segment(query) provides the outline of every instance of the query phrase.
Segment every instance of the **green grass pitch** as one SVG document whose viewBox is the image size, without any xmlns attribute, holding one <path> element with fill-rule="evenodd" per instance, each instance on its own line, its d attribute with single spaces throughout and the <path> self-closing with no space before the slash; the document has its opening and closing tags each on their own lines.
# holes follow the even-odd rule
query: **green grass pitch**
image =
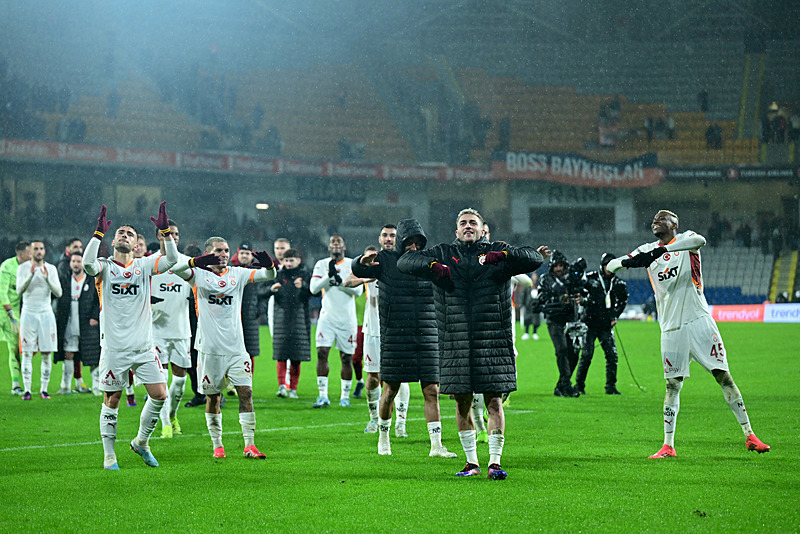
<svg viewBox="0 0 800 534">
<path fill-rule="evenodd" d="M 506 415 L 507 426 L 503 465 L 510 475 L 506 481 L 454 477 L 465 461 L 455 428 L 453 400 L 442 396 L 443 444 L 460 455 L 458 459 L 430 458 L 420 390 L 413 385 L 407 439 L 392 438 L 392 457 L 377 456 L 377 436 L 362 433 L 368 417 L 365 400 L 354 400 L 352 409 L 335 406 L 339 391 L 337 356 L 331 357 L 331 396 L 335 405 L 321 411 L 310 408 L 316 394 L 314 361 L 303 364 L 299 400 L 279 399 L 267 331 L 262 332 L 263 349 L 255 367 L 256 444 L 269 458 L 265 461 L 243 459 L 237 402 L 231 398 L 222 412 L 227 459 L 213 460 L 202 408 L 181 408 L 178 414 L 185 434 L 170 440 L 152 439 L 152 449 L 162 467 L 149 469 L 127 446 L 138 426 L 144 388 L 137 388 L 139 407 L 120 406 L 117 452 L 121 471 L 104 471 L 98 425 L 100 401 L 89 394 L 25 402 L 11 395 L 7 364 L 0 365 L 0 454 L 0 532 L 189 532 L 210 531 L 235 532 L 612 532 L 796 532 L 800 527 L 800 441 L 798 420 L 800 365 L 800 328 L 796 325 L 720 324 L 734 378 L 741 390 L 756 434 L 773 449 L 762 455 L 745 450 L 743 434 L 712 377 L 695 364 L 682 392 L 676 437 L 677 459 L 648 460 L 663 442 L 662 410 L 664 384 L 659 355 L 659 332 L 656 323 L 623 323 L 618 327 L 633 373 L 644 390 L 637 389 L 620 352 L 619 396 L 603 395 L 604 357 L 598 346 L 584 397 L 575 400 L 552 396 L 557 375 L 553 350 L 543 327 L 541 341 L 518 341 L 519 391 L 513 394 Z M 49 392 L 57 391 L 62 367 L 55 366 Z M 481 443 L 478 454 L 485 473 L 489 448 Z M 34 391 L 38 390 L 38 355 L 34 360 Z"/>
</svg>

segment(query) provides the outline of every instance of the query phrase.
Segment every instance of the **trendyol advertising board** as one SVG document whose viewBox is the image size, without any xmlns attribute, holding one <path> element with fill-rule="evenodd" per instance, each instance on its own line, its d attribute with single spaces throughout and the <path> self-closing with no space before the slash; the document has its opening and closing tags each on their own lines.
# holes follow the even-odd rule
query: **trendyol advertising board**
<svg viewBox="0 0 800 534">
<path fill-rule="evenodd" d="M 723 305 L 709 306 L 713 319 L 718 322 L 754 322 L 777 323 L 800 323 L 800 303 L 782 304 L 773 304 L 752 305 Z"/>
</svg>

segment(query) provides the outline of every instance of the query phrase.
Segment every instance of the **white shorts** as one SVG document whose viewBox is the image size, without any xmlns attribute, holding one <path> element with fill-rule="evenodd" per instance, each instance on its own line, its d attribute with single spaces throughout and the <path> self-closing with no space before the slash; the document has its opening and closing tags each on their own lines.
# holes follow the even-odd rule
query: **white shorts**
<svg viewBox="0 0 800 534">
<path fill-rule="evenodd" d="M 68 352 L 79 352 L 79 345 L 80 335 L 66 335 L 63 342 L 63 351 Z"/>
<path fill-rule="evenodd" d="M 54 352 L 57 350 L 56 325 L 55 317 L 52 311 L 33 312 L 22 309 L 20 320 L 20 351 L 25 352 L 34 352 L 39 351 L 43 353 Z"/>
<path fill-rule="evenodd" d="M 363 344 L 363 371 L 369 373 L 380 373 L 380 337 L 371 335 L 365 334 Z"/>
<path fill-rule="evenodd" d="M 199 383 L 199 391 L 203 394 L 219 394 L 226 386 L 226 378 L 229 383 L 235 386 L 248 386 L 252 388 L 252 369 L 250 356 L 246 353 L 234 355 L 213 355 L 200 352 L 198 354 L 197 375 Z"/>
<path fill-rule="evenodd" d="M 356 348 L 357 326 L 355 325 L 349 328 L 338 327 L 331 325 L 326 320 L 322 320 L 317 324 L 316 335 L 316 346 L 329 348 L 333 346 L 335 341 L 336 346 L 341 353 L 350 354 L 354 354 Z"/>
<path fill-rule="evenodd" d="M 190 344 L 188 339 L 176 339 L 166 340 L 154 339 L 155 348 L 163 365 L 166 366 L 171 363 L 176 366 L 185 369 L 191 368 Z"/>
<path fill-rule="evenodd" d="M 705 316 L 697 319 L 674 330 L 661 333 L 661 344 L 662 360 L 665 378 L 684 377 L 690 377 L 689 365 L 692 360 L 696 361 L 708 372 L 717 369 L 728 371 L 728 365 L 724 345 L 716 324 L 710 316 Z"/>
<path fill-rule="evenodd" d="M 102 349 L 99 364 L 100 390 L 108 392 L 120 391 L 129 386 L 128 370 L 133 371 L 135 379 L 135 385 L 148 384 L 166 383 L 166 377 L 155 349 L 151 349 L 141 352 L 109 353 L 106 349 Z"/>
</svg>

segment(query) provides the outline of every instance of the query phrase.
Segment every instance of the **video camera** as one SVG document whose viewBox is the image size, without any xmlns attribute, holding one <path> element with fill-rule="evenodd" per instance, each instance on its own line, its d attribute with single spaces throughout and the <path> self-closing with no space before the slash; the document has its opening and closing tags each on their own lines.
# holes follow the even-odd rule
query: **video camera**
<svg viewBox="0 0 800 534">
<path fill-rule="evenodd" d="M 568 266 L 565 282 L 566 282 L 567 292 L 570 296 L 583 295 L 587 292 L 584 286 L 584 275 L 587 267 L 587 263 L 585 259 L 580 256 L 576 261 Z"/>
</svg>

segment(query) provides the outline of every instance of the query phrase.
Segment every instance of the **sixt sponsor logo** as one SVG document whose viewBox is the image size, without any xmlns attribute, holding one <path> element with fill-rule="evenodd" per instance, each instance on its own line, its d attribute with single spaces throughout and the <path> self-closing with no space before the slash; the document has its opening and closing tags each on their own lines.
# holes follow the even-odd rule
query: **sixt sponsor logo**
<svg viewBox="0 0 800 534">
<path fill-rule="evenodd" d="M 180 293 L 182 285 L 174 283 L 162 283 L 158 286 L 161 292 L 171 292 Z"/>
<path fill-rule="evenodd" d="M 134 296 L 138 295 L 139 285 L 135 284 L 122 284 L 112 283 L 111 286 L 111 293 L 115 295 L 122 295 L 124 296 L 129 295 Z"/>
<path fill-rule="evenodd" d="M 662 282 L 668 280 L 677 276 L 678 266 L 668 268 L 661 272 L 657 273 L 657 279 Z"/>
<path fill-rule="evenodd" d="M 210 295 L 207 301 L 209 304 L 216 305 L 221 305 L 226 306 L 232 304 L 233 296 L 227 295 Z"/>
</svg>

